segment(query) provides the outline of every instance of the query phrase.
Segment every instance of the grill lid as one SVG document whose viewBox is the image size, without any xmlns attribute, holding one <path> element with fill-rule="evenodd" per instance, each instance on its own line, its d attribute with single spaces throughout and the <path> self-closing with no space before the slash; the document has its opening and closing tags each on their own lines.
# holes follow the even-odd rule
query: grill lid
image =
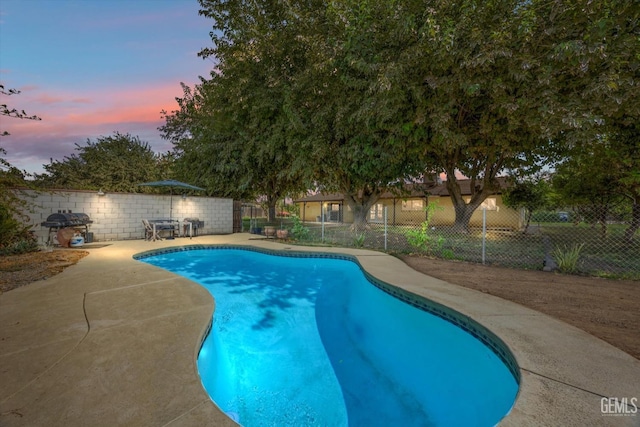
<svg viewBox="0 0 640 427">
<path fill-rule="evenodd" d="M 93 222 L 87 214 L 83 213 L 53 213 L 47 217 L 46 221 L 41 223 L 42 226 L 49 227 L 62 227 L 78 225 L 83 225 L 90 224 Z"/>
</svg>

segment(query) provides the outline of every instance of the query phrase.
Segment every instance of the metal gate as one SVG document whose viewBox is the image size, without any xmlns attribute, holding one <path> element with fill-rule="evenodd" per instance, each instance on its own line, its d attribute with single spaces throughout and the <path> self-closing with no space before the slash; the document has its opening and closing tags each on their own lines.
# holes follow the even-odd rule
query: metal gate
<svg viewBox="0 0 640 427">
<path fill-rule="evenodd" d="M 233 233 L 243 232 L 242 231 L 242 202 L 240 201 L 235 201 L 234 199 L 233 204 Z"/>
</svg>

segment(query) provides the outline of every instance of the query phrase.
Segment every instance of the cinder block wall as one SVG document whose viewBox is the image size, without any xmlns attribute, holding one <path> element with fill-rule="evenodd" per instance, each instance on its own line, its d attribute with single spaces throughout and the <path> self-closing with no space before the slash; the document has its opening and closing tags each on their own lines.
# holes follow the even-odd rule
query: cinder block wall
<svg viewBox="0 0 640 427">
<path fill-rule="evenodd" d="M 49 229 L 40 225 L 50 214 L 62 211 L 87 214 L 93 222 L 88 228 L 93 234 L 94 241 L 105 241 L 139 239 L 144 238 L 144 229 L 142 219 L 172 218 L 181 220 L 195 217 L 204 222 L 204 228 L 199 229 L 199 234 L 232 234 L 233 224 L 233 199 L 189 196 L 185 200 L 179 195 L 173 195 L 172 210 L 169 195 L 152 195 L 128 193 L 110 193 L 100 196 L 94 191 L 59 190 L 52 193 L 36 193 L 32 191 L 25 192 L 31 197 L 25 197 L 34 207 L 33 212 L 28 213 L 30 220 L 28 224 L 32 225 L 39 241 L 44 244 L 47 240 Z"/>
</svg>

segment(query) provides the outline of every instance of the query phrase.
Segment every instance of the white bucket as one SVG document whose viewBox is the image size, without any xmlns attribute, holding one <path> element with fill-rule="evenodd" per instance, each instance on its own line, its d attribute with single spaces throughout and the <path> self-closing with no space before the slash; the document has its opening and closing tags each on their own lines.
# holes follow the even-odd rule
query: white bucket
<svg viewBox="0 0 640 427">
<path fill-rule="evenodd" d="M 73 236 L 70 241 L 70 247 L 80 247 L 84 245 L 84 239 L 82 236 L 78 235 L 74 236 Z"/>
</svg>

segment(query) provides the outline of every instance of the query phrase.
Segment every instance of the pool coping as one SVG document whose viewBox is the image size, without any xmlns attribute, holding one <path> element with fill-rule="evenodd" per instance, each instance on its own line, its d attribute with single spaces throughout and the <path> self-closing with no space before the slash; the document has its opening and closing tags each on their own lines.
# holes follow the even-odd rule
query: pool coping
<svg viewBox="0 0 640 427">
<path fill-rule="evenodd" d="M 235 425 L 208 398 L 197 377 L 196 357 L 200 342 L 209 326 L 215 303 L 204 289 L 181 277 L 134 260 L 133 256 L 151 248 L 224 244 L 277 252 L 284 254 L 317 252 L 354 257 L 373 282 L 388 283 L 404 295 L 417 295 L 417 301 L 429 300 L 471 319 L 496 336 L 509 349 L 519 366 L 520 391 L 512 412 L 499 424 L 506 426 L 539 425 L 640 425 L 640 414 L 603 413 L 602 399 L 616 399 L 627 406 L 617 406 L 631 412 L 635 406 L 628 399 L 640 397 L 640 361 L 601 340 L 558 320 L 502 299 L 441 281 L 413 270 L 398 259 L 384 253 L 360 249 L 292 246 L 269 240 L 252 240 L 252 235 L 236 234 L 157 242 L 133 241 L 114 242 L 108 247 L 89 250 L 90 255 L 57 276 L 0 295 L 0 382 L 6 385 L 0 393 L 0 425 L 164 425 L 168 426 Z"/>
</svg>

